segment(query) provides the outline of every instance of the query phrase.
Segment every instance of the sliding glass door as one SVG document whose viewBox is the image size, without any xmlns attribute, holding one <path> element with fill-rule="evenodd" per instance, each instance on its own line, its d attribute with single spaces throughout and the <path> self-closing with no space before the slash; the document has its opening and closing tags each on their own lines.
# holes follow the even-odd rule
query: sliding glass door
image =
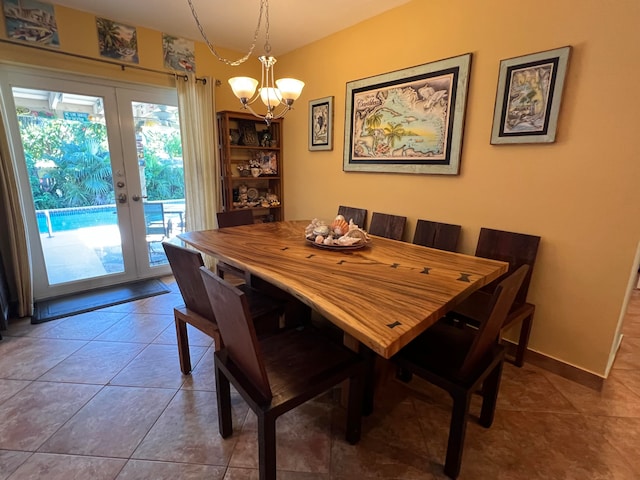
<svg viewBox="0 0 640 480">
<path fill-rule="evenodd" d="M 13 145 L 24 205 L 33 263 L 34 291 L 36 300 L 92 288 L 170 273 L 161 243 L 184 230 L 184 190 L 180 134 L 175 91 L 150 87 L 140 88 L 127 85 L 106 84 L 90 79 L 83 81 L 62 75 L 12 69 L 3 73 L 1 80 L 4 111 Z"/>
</svg>

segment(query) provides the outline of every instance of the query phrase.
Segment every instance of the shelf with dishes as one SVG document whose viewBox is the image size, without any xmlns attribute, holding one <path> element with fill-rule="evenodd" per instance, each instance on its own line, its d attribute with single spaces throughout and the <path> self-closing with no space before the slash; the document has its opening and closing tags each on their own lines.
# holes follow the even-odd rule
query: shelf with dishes
<svg viewBox="0 0 640 480">
<path fill-rule="evenodd" d="M 219 148 L 221 163 L 221 179 L 223 195 L 223 208 L 227 210 L 249 208 L 253 210 L 267 209 L 264 218 L 278 221 L 283 219 L 283 180 L 282 119 L 275 120 L 268 126 L 261 120 L 246 112 L 218 112 L 218 130 L 220 141 Z M 259 220 L 260 212 L 254 212 L 254 220 Z"/>
</svg>

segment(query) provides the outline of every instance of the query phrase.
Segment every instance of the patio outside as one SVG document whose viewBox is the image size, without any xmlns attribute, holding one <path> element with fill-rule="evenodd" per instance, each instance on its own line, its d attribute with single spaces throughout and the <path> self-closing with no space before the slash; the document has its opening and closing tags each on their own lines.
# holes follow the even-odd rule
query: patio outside
<svg viewBox="0 0 640 480">
<path fill-rule="evenodd" d="M 117 221 L 115 205 L 105 205 L 98 207 L 93 207 L 47 210 L 36 211 L 40 233 L 40 239 L 47 266 L 48 279 L 50 284 L 64 283 L 96 276 L 101 276 L 124 271 L 120 233 Z M 165 216 L 165 235 L 147 235 L 147 241 L 150 265 L 155 266 L 168 263 L 160 242 L 173 238 L 184 230 L 184 200 L 162 202 L 167 206 Z M 68 261 L 72 255 L 74 262 Z"/>
</svg>

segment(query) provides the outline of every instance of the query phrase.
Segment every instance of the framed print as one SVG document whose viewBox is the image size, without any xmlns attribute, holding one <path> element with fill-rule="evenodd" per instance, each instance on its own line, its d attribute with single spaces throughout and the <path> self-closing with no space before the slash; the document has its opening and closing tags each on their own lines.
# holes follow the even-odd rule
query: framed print
<svg viewBox="0 0 640 480">
<path fill-rule="evenodd" d="M 193 41 L 163 33 L 162 39 L 164 63 L 164 67 L 173 71 L 178 71 L 196 73 L 195 52 L 195 44 Z"/>
<path fill-rule="evenodd" d="M 500 61 L 499 75 L 491 139 L 491 144 L 536 143 L 551 143 L 555 141 L 557 123 L 568 60 L 571 46 L 561 48 Z"/>
<path fill-rule="evenodd" d="M 471 53 L 347 83 L 343 171 L 356 171 L 455 175 L 459 173 L 465 110 L 471 61 Z"/>
<path fill-rule="evenodd" d="M 331 96 L 309 101 L 309 150 L 313 151 L 318 150 L 333 150 L 333 101 L 334 97 Z"/>
<path fill-rule="evenodd" d="M 48 3 L 43 3 L 36 0 L 3 0 L 3 9 L 5 17 L 6 34 L 9 39 L 28 42 L 35 43 L 41 46 L 52 47 L 59 47 L 60 44 L 54 6 Z"/>
<path fill-rule="evenodd" d="M 100 56 L 122 61 L 130 62 L 135 64 L 139 64 L 137 38 L 137 31 L 135 27 L 113 21 L 108 19 L 97 17 L 96 22 L 98 34 L 98 40 Z"/>
</svg>

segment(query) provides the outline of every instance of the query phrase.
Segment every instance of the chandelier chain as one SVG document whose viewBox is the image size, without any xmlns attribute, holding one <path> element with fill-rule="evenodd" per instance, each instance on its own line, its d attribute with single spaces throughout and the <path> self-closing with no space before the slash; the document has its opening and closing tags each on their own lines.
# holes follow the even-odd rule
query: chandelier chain
<svg viewBox="0 0 640 480">
<path fill-rule="evenodd" d="M 259 16 L 257 25 L 249 51 L 242 57 L 236 60 L 230 60 L 223 57 L 218 53 L 214 45 L 209 40 L 200 22 L 192 0 L 187 0 L 191 10 L 193 17 L 204 40 L 212 54 L 220 61 L 229 66 L 237 66 L 245 62 L 251 55 L 255 49 L 262 21 L 263 15 L 266 9 L 265 19 L 266 17 L 266 37 L 265 50 L 268 55 L 270 50 L 269 37 L 269 25 L 268 0 L 261 0 Z"/>
</svg>

